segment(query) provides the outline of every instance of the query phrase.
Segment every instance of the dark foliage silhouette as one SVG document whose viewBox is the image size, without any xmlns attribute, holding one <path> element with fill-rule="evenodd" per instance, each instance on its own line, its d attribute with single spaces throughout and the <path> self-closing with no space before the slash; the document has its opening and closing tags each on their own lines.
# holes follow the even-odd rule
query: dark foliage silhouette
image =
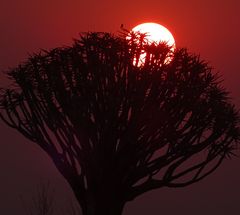
<svg viewBox="0 0 240 215">
<path fill-rule="evenodd" d="M 144 35 L 132 34 L 129 40 L 106 33 L 85 33 L 70 47 L 58 48 L 33 55 L 27 62 L 8 72 L 8 76 L 13 80 L 14 85 L 8 89 L 1 89 L 1 119 L 9 126 L 16 129 L 26 137 L 40 146 L 52 159 L 56 167 L 68 182 L 81 206 L 84 215 L 121 215 L 125 203 L 150 190 L 163 187 L 183 187 L 199 181 L 214 171 L 226 157 L 231 156 L 239 141 L 240 134 L 238 113 L 229 101 L 227 92 L 219 85 L 217 76 L 213 74 L 211 68 L 197 56 L 188 53 L 186 49 L 179 49 L 171 53 L 170 48 L 163 44 L 155 44 L 147 45 Z M 144 49 L 146 53 L 145 62 L 138 67 L 139 56 Z M 172 56 L 171 62 L 166 62 L 166 56 Z"/>
</svg>

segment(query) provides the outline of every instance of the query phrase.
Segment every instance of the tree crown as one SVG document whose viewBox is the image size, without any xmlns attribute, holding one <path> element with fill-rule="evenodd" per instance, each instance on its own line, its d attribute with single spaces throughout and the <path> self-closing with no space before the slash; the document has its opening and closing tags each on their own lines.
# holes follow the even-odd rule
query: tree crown
<svg viewBox="0 0 240 215">
<path fill-rule="evenodd" d="M 180 187 L 199 181 L 211 173 L 218 167 L 225 157 L 230 156 L 239 143 L 240 134 L 238 112 L 229 101 L 227 92 L 219 84 L 219 80 L 207 63 L 201 60 L 199 56 L 189 54 L 186 49 L 176 49 L 173 54 L 167 44 L 157 44 L 147 45 L 144 41 L 144 35 L 131 35 L 131 40 L 105 33 L 89 33 L 81 35 L 80 40 L 75 40 L 73 47 L 58 48 L 32 55 L 27 62 L 8 72 L 9 77 L 13 80 L 16 87 L 9 89 L 2 89 L 0 98 L 1 118 L 7 125 L 16 129 L 29 139 L 36 143 L 49 154 L 58 169 L 68 181 L 81 200 L 88 190 L 100 190 L 109 187 L 114 190 L 125 200 L 129 200 L 146 191 L 164 186 L 173 187 Z M 146 58 L 144 64 L 137 66 L 133 62 L 138 62 L 141 52 L 146 51 Z M 170 54 L 172 58 L 171 63 L 164 61 Z"/>
</svg>

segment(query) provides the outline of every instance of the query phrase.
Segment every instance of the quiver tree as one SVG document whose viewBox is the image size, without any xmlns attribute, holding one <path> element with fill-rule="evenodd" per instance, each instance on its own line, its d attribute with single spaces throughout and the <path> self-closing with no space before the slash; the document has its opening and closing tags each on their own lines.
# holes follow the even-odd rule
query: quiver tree
<svg viewBox="0 0 240 215">
<path fill-rule="evenodd" d="M 125 203 L 150 190 L 162 187 L 182 187 L 196 182 L 204 178 L 216 169 L 227 156 L 231 156 L 239 141 L 240 133 L 238 128 L 239 118 L 236 110 L 228 100 L 228 93 L 219 85 L 217 76 L 213 74 L 211 68 L 197 56 L 189 54 L 185 49 L 179 49 L 174 52 L 170 63 L 165 61 L 171 50 L 164 44 L 157 44 L 147 45 L 144 41 L 144 35 L 139 39 L 134 35 L 128 40 L 105 33 L 88 33 L 82 35 L 71 47 L 59 48 L 33 55 L 27 62 L 8 72 L 8 76 L 13 80 L 14 85 L 9 89 L 2 89 L 0 102 L 1 112 L 1 119 L 9 126 L 16 129 L 26 137 L 39 146 L 50 156 L 56 167 L 68 182 L 81 206 L 84 215 L 116 215 L 121 214 Z M 135 66 L 133 62 L 138 62 L 140 54 L 143 50 L 147 53 L 145 63 L 140 66 Z"/>
</svg>

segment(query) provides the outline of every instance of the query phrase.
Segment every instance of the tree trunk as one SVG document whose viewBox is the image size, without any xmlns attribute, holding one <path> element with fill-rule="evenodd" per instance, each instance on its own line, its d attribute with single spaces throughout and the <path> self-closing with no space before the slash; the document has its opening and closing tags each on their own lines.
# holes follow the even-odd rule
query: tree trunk
<svg viewBox="0 0 240 215">
<path fill-rule="evenodd" d="M 88 196 L 84 205 L 80 205 L 82 206 L 82 209 L 83 215 L 120 215 L 122 214 L 125 202 L 118 199 L 117 196 L 109 195 L 107 195 L 107 193 L 100 195 L 92 195 L 88 193 Z"/>
</svg>

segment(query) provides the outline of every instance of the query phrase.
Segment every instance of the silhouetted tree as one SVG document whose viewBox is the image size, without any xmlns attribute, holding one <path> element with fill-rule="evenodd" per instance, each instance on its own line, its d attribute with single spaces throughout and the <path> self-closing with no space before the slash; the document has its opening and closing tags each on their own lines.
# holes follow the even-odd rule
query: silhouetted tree
<svg viewBox="0 0 240 215">
<path fill-rule="evenodd" d="M 228 93 L 219 85 L 217 76 L 213 74 L 211 68 L 197 56 L 190 54 L 184 49 L 179 49 L 171 53 L 170 47 L 165 44 L 146 44 L 144 35 L 132 34 L 129 39 L 104 33 L 89 33 L 81 35 L 80 39 L 75 41 L 73 47 L 57 48 L 50 51 L 45 51 L 30 57 L 27 62 L 8 72 L 9 77 L 13 80 L 14 84 L 10 89 L 1 89 L 1 119 L 9 126 L 16 129 L 26 137 L 37 144 L 49 155 L 60 172 L 68 182 L 81 206 L 84 215 L 121 215 L 125 203 L 150 190 L 163 187 L 182 187 L 199 181 L 214 171 L 221 163 L 225 157 L 230 156 L 239 142 L 240 133 L 238 127 L 239 120 L 238 113 L 228 99 Z M 138 67 L 139 56 L 144 50 L 146 54 L 145 62 Z M 171 56 L 171 62 L 166 62 L 166 56 Z"/>
<path fill-rule="evenodd" d="M 37 189 L 32 197 L 30 202 L 28 203 L 26 203 L 25 199 L 21 198 L 25 211 L 27 215 L 53 215 L 54 209 L 53 189 L 52 191 L 50 188 L 49 183 L 47 184 L 43 184 L 37 188 Z"/>
<path fill-rule="evenodd" d="M 62 215 L 81 215 L 81 209 L 78 204 L 70 199 L 66 200 L 65 208 L 60 208 L 59 205 L 56 211 L 55 197 L 54 192 L 49 183 L 45 184 L 46 183 L 41 183 L 37 188 L 35 192 L 34 192 L 30 201 L 26 201 L 21 195 L 20 197 L 21 201 L 26 213 L 26 215 L 51 215 L 55 214 Z"/>
</svg>

